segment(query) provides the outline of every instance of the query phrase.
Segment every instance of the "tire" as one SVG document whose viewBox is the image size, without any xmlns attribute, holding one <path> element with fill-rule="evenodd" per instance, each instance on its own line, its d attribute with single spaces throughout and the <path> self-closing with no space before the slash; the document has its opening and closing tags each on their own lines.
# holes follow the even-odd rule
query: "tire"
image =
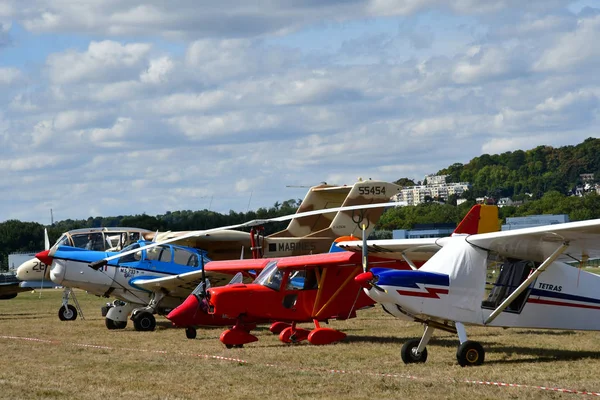
<svg viewBox="0 0 600 400">
<path fill-rule="evenodd" d="M 62 305 L 58 312 L 58 316 L 61 321 L 71 321 L 76 320 L 77 316 L 77 312 L 76 308 L 72 305 L 68 304 L 66 307 Z"/>
<path fill-rule="evenodd" d="M 478 342 L 472 341 L 467 340 L 460 345 L 457 350 L 457 358 L 458 364 L 464 367 L 467 366 L 477 366 L 483 364 L 485 356 L 485 352 L 482 346 Z"/>
<path fill-rule="evenodd" d="M 134 327 L 136 331 L 154 331 L 156 325 L 156 321 L 154 315 L 147 311 L 143 311 L 138 313 L 132 318 L 134 323 Z"/>
<path fill-rule="evenodd" d="M 195 339 L 197 335 L 197 332 L 195 328 L 193 327 L 188 327 L 185 329 L 186 337 L 189 339 Z"/>
<path fill-rule="evenodd" d="M 127 321 L 115 321 L 111 319 L 107 318 L 106 317 L 105 322 L 106 327 L 110 330 L 117 330 L 124 329 L 127 325 Z"/>
<path fill-rule="evenodd" d="M 413 339 L 404 343 L 401 350 L 401 358 L 405 364 L 418 363 L 424 363 L 427 359 L 427 350 L 425 347 L 423 350 L 418 356 L 413 353 L 413 349 L 417 349 L 421 339 Z"/>
</svg>

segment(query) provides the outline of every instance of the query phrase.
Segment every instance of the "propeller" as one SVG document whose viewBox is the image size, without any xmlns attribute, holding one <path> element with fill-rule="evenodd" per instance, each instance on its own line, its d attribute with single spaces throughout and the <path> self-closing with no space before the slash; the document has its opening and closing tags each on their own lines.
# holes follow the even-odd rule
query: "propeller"
<svg viewBox="0 0 600 400">
<path fill-rule="evenodd" d="M 49 251 L 50 247 L 50 243 L 47 228 L 44 228 L 44 249 L 45 251 Z M 45 267 L 44 266 L 44 271 L 42 275 L 40 292 L 39 294 L 39 298 L 43 297 L 42 296 L 42 289 L 44 285 L 44 281 L 48 266 L 50 266 L 48 264 L 44 263 Z"/>
<path fill-rule="evenodd" d="M 97 270 L 105 265 L 110 261 L 139 251 L 155 247 L 161 244 L 165 244 L 183 240 L 192 237 L 197 237 L 211 233 L 226 230 L 257 226 L 263 225 L 268 223 L 286 221 L 297 218 L 328 213 L 343 211 L 348 211 L 360 209 L 389 207 L 396 206 L 397 202 L 390 202 L 386 203 L 379 203 L 362 205 L 358 205 L 316 210 L 293 214 L 267 219 L 258 219 L 239 224 L 203 230 L 192 231 L 180 236 L 167 239 L 160 242 L 156 242 L 131 250 L 107 257 L 101 260 L 91 263 L 90 267 Z"/>
<path fill-rule="evenodd" d="M 366 226 L 364 223 L 362 226 L 363 235 L 362 233 L 362 262 L 363 272 L 355 277 L 354 280 L 362 287 L 368 290 L 374 288 L 382 292 L 388 292 L 376 284 L 377 279 L 371 271 L 369 271 L 368 258 L 368 252 L 367 239 L 365 234 L 366 232 Z"/>
</svg>

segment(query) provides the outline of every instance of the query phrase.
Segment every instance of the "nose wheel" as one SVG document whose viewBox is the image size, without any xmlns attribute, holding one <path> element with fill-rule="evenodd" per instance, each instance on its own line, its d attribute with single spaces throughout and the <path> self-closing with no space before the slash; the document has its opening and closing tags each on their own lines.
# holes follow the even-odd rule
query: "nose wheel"
<svg viewBox="0 0 600 400">
<path fill-rule="evenodd" d="M 73 305 L 69 304 L 60 307 L 58 314 L 59 319 L 62 321 L 72 321 L 76 319 L 78 314 L 76 309 Z"/>
<path fill-rule="evenodd" d="M 425 347 L 421 352 L 417 352 L 419 344 L 421 340 L 419 339 L 413 339 L 404 343 L 401 350 L 401 358 L 405 364 L 418 363 L 424 363 L 427 359 L 427 350 Z"/>
<path fill-rule="evenodd" d="M 192 327 L 188 327 L 185 329 L 186 337 L 189 339 L 195 339 L 197 335 L 197 333 L 196 328 Z"/>
</svg>

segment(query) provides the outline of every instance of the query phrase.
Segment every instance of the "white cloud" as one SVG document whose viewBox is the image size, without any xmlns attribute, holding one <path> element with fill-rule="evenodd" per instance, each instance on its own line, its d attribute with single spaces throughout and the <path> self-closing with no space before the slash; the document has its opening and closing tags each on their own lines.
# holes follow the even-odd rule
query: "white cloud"
<svg viewBox="0 0 600 400">
<path fill-rule="evenodd" d="M 600 62 L 600 46 L 595 44 L 600 36 L 600 14 L 593 17 L 580 19 L 575 30 L 564 34 L 558 39 L 554 46 L 545 50 L 533 68 L 538 71 L 562 71 L 571 69 L 581 65 L 589 64 L 596 67 Z"/>
<path fill-rule="evenodd" d="M 168 81 L 169 74 L 173 71 L 174 67 L 173 61 L 168 57 L 161 57 L 161 58 L 150 60 L 150 64 L 147 70 L 140 75 L 140 79 L 142 82 L 154 84 L 164 83 Z"/>
<path fill-rule="evenodd" d="M 61 84 L 85 81 L 91 82 L 103 81 L 121 76 L 127 76 L 130 69 L 140 68 L 152 45 L 143 43 L 123 44 L 112 41 L 106 40 L 99 42 L 91 42 L 87 51 L 82 53 L 70 50 L 63 53 L 53 54 L 48 58 L 48 66 L 51 79 L 53 83 Z"/>
<path fill-rule="evenodd" d="M 6 67 L 4 68 L 0 68 L 0 86 L 5 85 L 9 85 L 17 82 L 24 79 L 23 73 L 18 69 L 10 67 Z"/>
</svg>

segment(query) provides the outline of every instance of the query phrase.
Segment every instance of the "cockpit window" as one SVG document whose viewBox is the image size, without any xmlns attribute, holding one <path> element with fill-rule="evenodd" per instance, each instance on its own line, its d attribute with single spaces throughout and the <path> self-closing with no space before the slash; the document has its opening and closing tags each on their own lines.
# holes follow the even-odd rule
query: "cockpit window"
<svg viewBox="0 0 600 400">
<path fill-rule="evenodd" d="M 254 281 L 253 283 L 259 284 L 270 288 L 276 290 L 280 290 L 281 283 L 283 278 L 283 270 L 277 269 L 277 261 L 273 261 L 268 264 Z"/>
<path fill-rule="evenodd" d="M 141 257 L 141 249 L 140 251 L 120 257 L 118 261 L 118 264 L 131 262 L 139 261 Z M 140 247 L 140 243 L 135 243 L 123 249 L 123 252 L 127 252 L 127 251 L 136 249 Z"/>
<path fill-rule="evenodd" d="M 57 240 L 57 241 L 53 247 L 64 246 L 73 246 L 73 245 L 68 235 L 64 234 Z"/>
<path fill-rule="evenodd" d="M 153 261 L 171 262 L 171 250 L 169 246 L 161 245 L 162 246 L 157 246 L 150 248 L 146 250 L 146 260 Z"/>
</svg>

